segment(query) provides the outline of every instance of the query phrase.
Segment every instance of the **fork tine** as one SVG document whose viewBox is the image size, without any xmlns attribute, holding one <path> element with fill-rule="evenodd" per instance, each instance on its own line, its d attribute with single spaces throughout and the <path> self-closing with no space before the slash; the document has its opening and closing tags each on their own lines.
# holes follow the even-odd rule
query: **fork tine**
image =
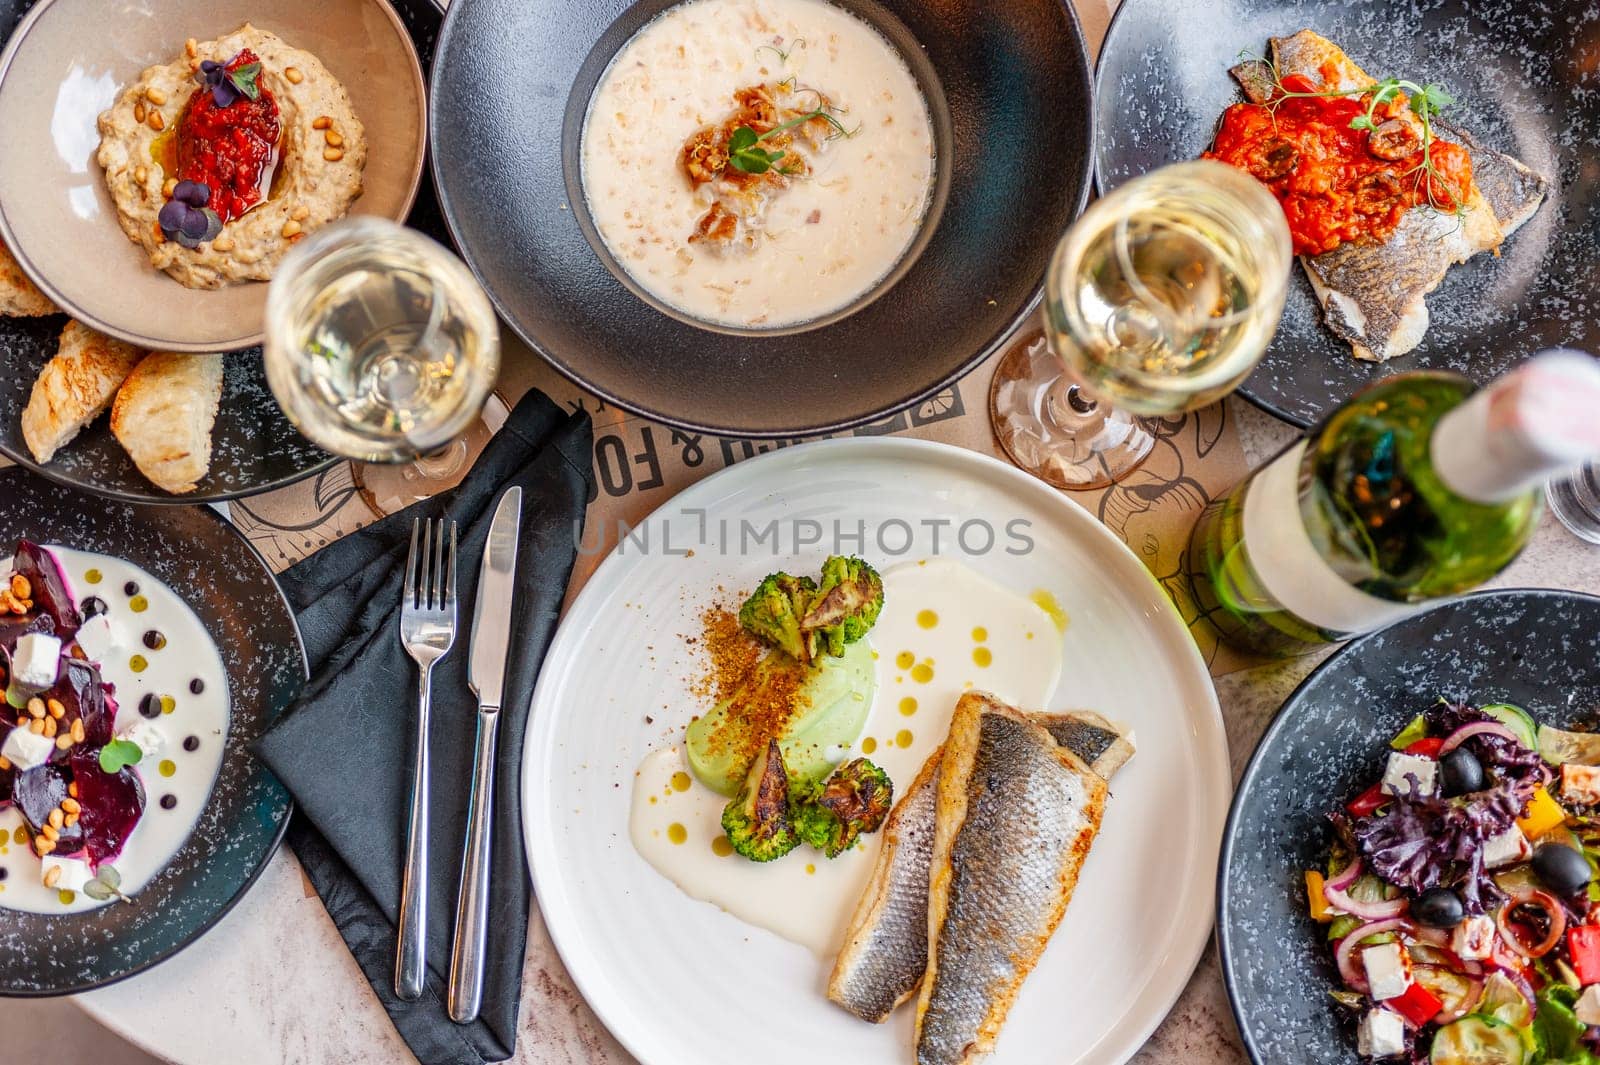
<svg viewBox="0 0 1600 1065">
<path fill-rule="evenodd" d="M 421 523 L 420 519 L 414 519 L 407 564 L 405 582 L 403 586 L 403 608 L 416 606 L 416 600 L 418 556 L 418 543 Z"/>
<path fill-rule="evenodd" d="M 432 605 L 434 609 L 442 610 L 444 606 L 446 576 L 444 571 L 445 523 L 441 518 L 437 523 L 435 543 L 434 574 L 434 584 L 432 590 Z"/>
<path fill-rule="evenodd" d="M 448 566 L 445 577 L 445 605 L 453 614 L 456 608 L 456 563 L 457 541 L 457 525 L 453 520 L 449 527 L 449 551 Z"/>
<path fill-rule="evenodd" d="M 431 609 L 434 584 L 434 576 L 432 570 L 432 552 L 433 522 L 424 519 L 423 524 L 423 542 L 421 558 L 421 585 L 419 591 L 419 604 L 422 608 Z"/>
</svg>

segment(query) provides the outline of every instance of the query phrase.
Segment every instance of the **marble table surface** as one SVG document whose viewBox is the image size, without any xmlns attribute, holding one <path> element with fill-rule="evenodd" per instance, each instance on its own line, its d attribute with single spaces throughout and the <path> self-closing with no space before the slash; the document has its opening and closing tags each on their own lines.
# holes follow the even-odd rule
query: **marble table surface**
<svg viewBox="0 0 1600 1065">
<path fill-rule="evenodd" d="M 227 1046 L 230 1065 L 387 1065 L 415 1060 L 393 1029 L 286 847 L 276 855 L 260 882 L 224 920 L 180 956 L 141 976 L 74 1000 L 102 1024 L 156 1057 L 185 1065 L 212 1065 L 218 1049 Z M 536 912 L 530 926 L 517 1061 L 521 1065 L 630 1065 L 634 1060 L 605 1031 L 570 982 Z M 1232 1065 L 1244 1061 L 1211 946 L 1170 1016 L 1133 1061 L 1139 1064 Z M 1234 776 L 1238 776 L 1268 721 L 1289 692 L 1325 655 L 1321 654 L 1223 675 L 1216 682 L 1226 724 Z M 1600 551 L 1571 537 L 1547 515 L 1526 553 L 1496 585 L 1564 587 L 1600 594 Z M 1257 465 L 1292 437 L 1292 430 L 1237 400 L 1229 400 L 1251 465 Z"/>
</svg>

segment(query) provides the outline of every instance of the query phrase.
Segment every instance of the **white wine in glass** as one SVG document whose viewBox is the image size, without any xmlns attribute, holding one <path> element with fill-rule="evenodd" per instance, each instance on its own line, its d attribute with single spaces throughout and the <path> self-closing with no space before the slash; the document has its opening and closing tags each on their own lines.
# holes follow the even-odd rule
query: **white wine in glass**
<svg viewBox="0 0 1600 1065">
<path fill-rule="evenodd" d="M 264 356 L 269 384 L 287 416 L 304 435 L 330 452 L 368 462 L 407 462 L 442 449 L 473 425 L 498 375 L 500 345 L 497 321 L 488 299 L 465 265 L 441 245 L 420 233 L 380 219 L 362 217 L 331 225 L 300 244 L 282 263 L 269 289 Z"/>
<path fill-rule="evenodd" d="M 1277 328 L 1292 260 L 1292 244 L 1281 206 L 1267 189 L 1247 173 L 1215 161 L 1199 160 L 1168 166 L 1127 183 L 1091 205 L 1061 240 L 1047 272 L 1043 301 L 1043 332 L 1022 335 L 1000 361 L 991 391 L 991 413 L 998 438 L 1014 463 L 1062 489 L 1091 489 L 1115 482 L 1142 463 L 1155 439 L 1139 416 L 1165 415 L 1201 408 L 1229 394 L 1255 368 Z"/>
</svg>

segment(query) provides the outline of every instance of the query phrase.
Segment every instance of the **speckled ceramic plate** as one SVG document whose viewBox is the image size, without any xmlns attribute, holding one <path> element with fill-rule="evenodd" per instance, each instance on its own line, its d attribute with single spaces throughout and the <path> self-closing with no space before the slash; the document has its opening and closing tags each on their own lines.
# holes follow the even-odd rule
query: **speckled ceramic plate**
<svg viewBox="0 0 1600 1065">
<path fill-rule="evenodd" d="M 228 673 L 232 716 L 223 761 L 206 813 L 172 861 L 130 904 L 117 904 L 80 915 L 56 917 L 0 909 L 0 995 L 39 996 L 80 992 L 132 975 L 172 956 L 217 922 L 252 884 L 276 848 L 289 818 L 291 800 L 276 779 L 246 749 L 299 691 L 307 671 L 295 620 L 262 558 L 225 520 L 207 508 L 158 508 L 110 503 L 56 486 L 20 469 L 0 470 L 0 551 L 9 553 L 19 537 L 125 558 L 163 581 L 188 603 L 212 634 Z M 7 859 L 15 876 L 37 875 L 36 859 L 15 848 Z"/>
<path fill-rule="evenodd" d="M 1117 1065 L 1135 1054 L 1176 1001 L 1210 935 L 1212 869 L 1228 792 L 1226 744 L 1214 690 L 1194 643 L 1164 592 L 1131 550 L 1082 508 L 1015 467 L 946 444 L 864 436 L 784 448 L 729 468 L 681 493 L 641 525 L 652 548 L 617 550 L 600 566 L 568 613 L 546 657 L 529 718 L 521 780 L 523 827 L 538 900 L 556 945 L 578 987 L 614 1035 L 646 1065 L 702 1065 L 759 1059 L 766 1065 L 894 1065 L 911 1060 L 911 1008 L 876 1026 L 854 1018 L 823 997 L 832 961 L 685 894 L 646 863 L 629 839 L 629 810 L 635 770 L 648 752 L 676 743 L 697 701 L 690 686 L 696 663 L 679 634 L 696 632 L 709 588 L 750 588 L 773 569 L 807 569 L 832 550 L 860 553 L 878 564 L 948 555 L 1014 591 L 1047 590 L 1068 614 L 1061 677 L 1048 706 L 1092 708 L 1134 729 L 1138 752 L 1114 779 L 1105 819 L 1064 920 L 1016 1000 L 991 1065 Z M 977 515 L 999 528 L 1026 528 L 1029 546 L 960 547 L 947 532 Z M 840 542 L 800 545 L 802 518 L 847 532 Z M 726 1009 L 730 980 L 757 1009 Z M 768 528 L 777 535 L 755 547 L 744 530 Z"/>
<path fill-rule="evenodd" d="M 267 285 L 247 282 L 210 290 L 188 288 L 152 268 L 145 251 L 124 235 L 96 155 L 100 140 L 95 120 L 145 68 L 181 56 L 186 38 L 213 40 L 249 22 L 317 56 L 346 88 L 366 132 L 368 158 L 352 213 L 404 220 L 415 198 L 427 148 L 424 78 L 410 33 L 387 0 L 198 0 L 131 0 L 111 5 L 101 0 L 38 0 L 12 33 L 0 62 L 0 127 L 6 130 L 8 150 L 0 158 L 0 235 L 29 275 L 58 305 L 97 330 L 146 348 L 187 352 L 224 352 L 260 342 L 262 336 Z M 0 26 L 13 27 L 11 12 L 23 4 L 0 6 Z"/>
<path fill-rule="evenodd" d="M 1310 676 L 1288 700 L 1252 756 L 1234 800 L 1219 866 L 1218 936 L 1224 977 L 1246 1047 L 1257 1065 L 1357 1065 L 1354 1025 L 1326 994 L 1338 980 L 1324 931 L 1307 915 L 1303 873 L 1324 863 L 1332 835 L 1326 813 L 1370 782 L 1392 736 L 1410 719 L 1441 696 L 1483 703 L 1507 702 L 1526 707 L 1538 721 L 1563 728 L 1600 729 L 1600 598 L 1559 591 L 1514 590 L 1473 594 L 1345 646 Z"/>
<path fill-rule="evenodd" d="M 1278 335 L 1240 393 L 1272 413 L 1303 427 L 1319 419 L 1355 390 L 1383 376 L 1416 369 L 1452 369 L 1485 383 L 1543 348 L 1566 345 L 1595 350 L 1600 344 L 1600 174 L 1593 164 L 1593 146 L 1600 135 L 1600 67 L 1592 61 L 1600 36 L 1591 1 L 1564 0 L 1533 6 L 1518 0 L 1199 0 L 1124 0 L 1108 31 L 1097 70 L 1096 171 L 1102 192 L 1164 163 L 1195 157 L 1208 146 L 1224 107 L 1243 98 L 1227 72 L 1243 49 L 1260 54 L 1270 38 L 1312 28 L 1337 43 L 1372 76 L 1443 82 L 1460 100 L 1446 115 L 1490 146 L 1513 155 L 1553 181 L 1549 197 L 1536 215 L 1504 244 L 1499 259 L 1486 253 L 1454 268 L 1428 300 L 1432 323 L 1420 348 L 1380 366 L 1359 361 L 1323 324 L 1309 282 L 1297 265 Z"/>
<path fill-rule="evenodd" d="M 126 501 L 189 504 L 222 500 L 268 491 L 317 472 L 339 461 L 303 438 L 283 416 L 268 388 L 257 348 L 229 356 L 221 408 L 214 435 L 214 456 L 210 472 L 195 492 L 179 498 L 165 494 L 137 471 L 101 417 L 44 467 L 33 461 L 20 432 L 20 413 L 26 405 L 39 370 L 55 352 L 65 316 L 22 319 L 0 317 L 0 454 L 65 484 Z M 394 4 L 424 64 L 430 62 L 442 15 L 428 0 L 399 0 Z M 407 223 L 441 239 L 447 239 L 430 178 L 424 171 L 421 188 Z M 6 39 L 32 5 L 31 0 L 0 0 L 0 43 Z"/>
<path fill-rule="evenodd" d="M 954 3 L 943 0 L 832 0 L 877 28 L 905 56 L 927 99 L 934 122 L 938 175 L 922 233 L 871 299 L 836 321 L 752 336 L 713 330 L 661 311 L 640 297 L 612 269 L 585 207 L 577 154 L 588 102 L 609 61 L 640 27 L 675 0 L 476 0 L 451 5 L 441 37 L 430 99 L 433 168 L 456 243 L 508 323 L 561 373 L 620 407 L 678 426 L 740 437 L 788 437 L 828 432 L 866 423 L 909 406 L 946 386 L 986 358 L 1033 312 L 1051 250 L 1088 195 L 1092 133 L 1088 55 L 1073 8 L 1060 0 Z M 513 103 L 486 106 L 486 83 L 517 86 Z"/>
</svg>

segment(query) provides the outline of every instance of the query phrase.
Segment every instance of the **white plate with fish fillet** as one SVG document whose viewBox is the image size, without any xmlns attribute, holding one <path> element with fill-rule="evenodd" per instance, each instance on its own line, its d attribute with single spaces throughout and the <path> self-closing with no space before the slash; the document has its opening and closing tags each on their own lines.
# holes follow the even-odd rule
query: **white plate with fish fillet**
<svg viewBox="0 0 1600 1065">
<path fill-rule="evenodd" d="M 1122 1062 L 1135 1053 L 1170 1010 L 1209 939 L 1215 862 L 1230 789 L 1224 731 L 1209 675 L 1180 617 L 1134 554 L 1087 512 L 1009 465 L 947 445 L 892 438 L 857 438 L 790 447 L 741 463 L 694 486 L 662 507 L 601 565 L 573 605 L 547 656 L 530 717 L 521 778 L 524 834 L 536 892 L 551 934 L 576 984 L 613 1034 L 646 1065 L 697 1065 L 755 1059 L 778 1065 L 834 1060 L 871 1065 L 911 1060 L 912 1005 L 877 1026 L 855 1018 L 825 997 L 832 962 L 881 845 L 882 832 L 831 862 L 810 850 L 762 866 L 712 852 L 717 808 L 670 783 L 685 725 L 710 702 L 692 690 L 703 671 L 697 639 L 707 605 L 737 601 L 772 571 L 813 572 L 828 554 L 859 554 L 884 573 L 885 606 L 868 638 L 875 653 L 876 693 L 857 747 L 888 771 L 902 795 L 932 748 L 942 742 L 959 692 L 981 686 L 1029 710 L 1092 710 L 1130 732 L 1138 751 L 1113 779 L 1105 817 L 1063 921 L 1017 998 L 990 1061 L 1003 1065 Z"/>
</svg>

